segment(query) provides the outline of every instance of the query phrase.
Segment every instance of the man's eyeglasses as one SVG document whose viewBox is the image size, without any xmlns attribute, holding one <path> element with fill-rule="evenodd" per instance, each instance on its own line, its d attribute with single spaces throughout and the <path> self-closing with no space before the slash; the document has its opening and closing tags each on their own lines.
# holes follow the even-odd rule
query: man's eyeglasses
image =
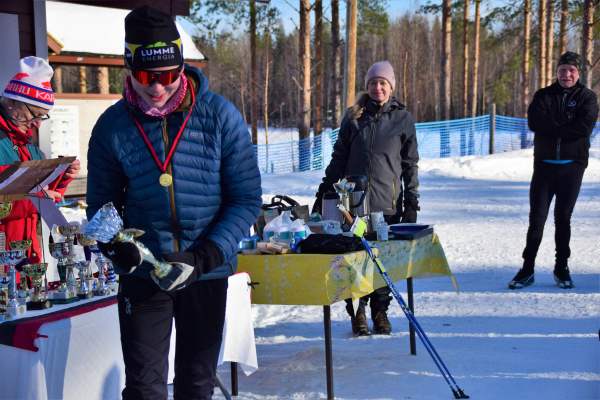
<svg viewBox="0 0 600 400">
<path fill-rule="evenodd" d="M 145 85 L 150 86 L 154 84 L 158 80 L 164 86 L 170 85 L 178 79 L 181 73 L 181 66 L 180 66 L 172 70 L 164 71 L 148 71 L 133 69 L 131 69 L 132 74 L 135 79 L 139 82 Z"/>
<path fill-rule="evenodd" d="M 19 122 L 24 123 L 35 122 L 39 120 L 40 121 L 44 121 L 50 119 L 50 116 L 47 114 L 43 116 L 36 116 L 33 112 L 25 102 L 23 102 L 23 103 L 33 117 L 32 119 L 27 120 L 23 121 L 19 121 Z"/>
</svg>

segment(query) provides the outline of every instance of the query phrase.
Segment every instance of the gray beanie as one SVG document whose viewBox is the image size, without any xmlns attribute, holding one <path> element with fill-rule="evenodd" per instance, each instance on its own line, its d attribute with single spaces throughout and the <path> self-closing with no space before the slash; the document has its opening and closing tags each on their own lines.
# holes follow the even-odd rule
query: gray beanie
<svg viewBox="0 0 600 400">
<path fill-rule="evenodd" d="M 374 78 L 381 78 L 385 79 L 390 83 L 392 92 L 395 90 L 395 78 L 393 68 L 388 61 L 382 61 L 372 65 L 369 69 L 365 78 L 365 86 L 368 91 L 368 85 L 370 80 Z"/>
</svg>

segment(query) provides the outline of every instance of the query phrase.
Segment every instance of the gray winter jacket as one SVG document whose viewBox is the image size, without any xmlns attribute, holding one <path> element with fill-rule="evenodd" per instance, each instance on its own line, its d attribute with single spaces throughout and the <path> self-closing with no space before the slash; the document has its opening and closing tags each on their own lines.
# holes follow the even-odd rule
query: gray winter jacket
<svg viewBox="0 0 600 400">
<path fill-rule="evenodd" d="M 362 115 L 357 119 L 350 119 L 348 110 L 344 116 L 336 143 L 335 143 L 331 161 L 325 172 L 324 183 L 332 185 L 345 176 L 358 174 L 367 176 L 369 183 L 371 212 L 383 211 L 384 215 L 402 214 L 402 199 L 418 199 L 418 168 L 417 164 L 419 159 L 415 127 L 412 115 L 405 110 L 404 106 L 393 97 L 381 107 L 366 95 L 363 103 L 364 109 Z"/>
</svg>

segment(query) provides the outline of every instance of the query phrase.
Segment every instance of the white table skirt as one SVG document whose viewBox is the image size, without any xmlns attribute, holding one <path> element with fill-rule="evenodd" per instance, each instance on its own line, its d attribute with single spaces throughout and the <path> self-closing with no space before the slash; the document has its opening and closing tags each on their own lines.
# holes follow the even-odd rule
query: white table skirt
<svg viewBox="0 0 600 400">
<path fill-rule="evenodd" d="M 82 400 L 119 399 L 125 383 L 124 367 L 121 348 L 117 304 L 78 316 L 44 324 L 40 328 L 38 333 L 49 337 L 35 339 L 35 345 L 40 348 L 37 353 L 8 346 L 0 345 L 0 399 L 44 400 L 51 399 Z M 249 277 L 246 273 L 235 275 L 229 278 L 226 318 L 223 343 L 219 363 L 226 361 L 239 362 L 244 372 L 248 375 L 257 369 L 256 353 L 250 301 Z M 172 382 L 174 350 L 169 353 L 169 382 Z M 171 349 L 174 349 L 175 327 L 171 339 Z M 55 311 L 54 307 L 49 311 Z"/>
</svg>

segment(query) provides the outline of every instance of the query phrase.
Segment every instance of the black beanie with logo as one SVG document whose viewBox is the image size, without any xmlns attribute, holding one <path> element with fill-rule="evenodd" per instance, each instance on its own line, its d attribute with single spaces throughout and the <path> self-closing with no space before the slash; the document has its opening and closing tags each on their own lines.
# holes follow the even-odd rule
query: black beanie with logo
<svg viewBox="0 0 600 400">
<path fill-rule="evenodd" d="M 580 55 L 574 52 L 568 51 L 561 56 L 558 62 L 558 67 L 565 64 L 574 66 L 577 70 L 581 69 L 582 62 L 581 57 Z"/>
<path fill-rule="evenodd" d="M 177 67 L 182 65 L 183 61 L 181 38 L 173 18 L 168 14 L 155 8 L 146 5 L 137 7 L 125 17 L 125 63 L 128 68 L 144 70 L 169 66 Z"/>
</svg>

